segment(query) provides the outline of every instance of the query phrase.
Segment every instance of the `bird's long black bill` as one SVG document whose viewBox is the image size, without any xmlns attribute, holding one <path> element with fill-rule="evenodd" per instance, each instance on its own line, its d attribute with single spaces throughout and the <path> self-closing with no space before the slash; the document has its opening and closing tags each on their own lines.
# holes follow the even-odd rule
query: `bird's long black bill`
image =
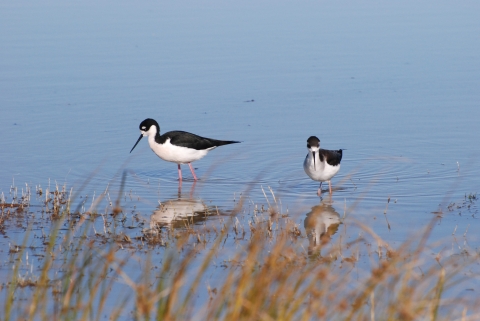
<svg viewBox="0 0 480 321">
<path fill-rule="evenodd" d="M 313 153 L 314 169 L 315 170 L 316 170 L 315 157 L 315 152 L 311 152 Z"/>
<path fill-rule="evenodd" d="M 137 145 L 143 137 L 142 133 L 139 138 L 133 147 L 130 152 L 130 154 Z"/>
</svg>

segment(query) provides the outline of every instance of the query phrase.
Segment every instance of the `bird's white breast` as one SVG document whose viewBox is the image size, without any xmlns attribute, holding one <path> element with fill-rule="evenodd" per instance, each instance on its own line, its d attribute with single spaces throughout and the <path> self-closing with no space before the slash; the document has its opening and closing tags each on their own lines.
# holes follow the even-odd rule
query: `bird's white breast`
<svg viewBox="0 0 480 321">
<path fill-rule="evenodd" d="M 170 137 L 162 144 L 155 142 L 155 138 L 153 136 L 149 136 L 148 139 L 150 147 L 157 156 L 166 161 L 173 162 L 179 164 L 186 164 L 200 159 L 204 157 L 208 151 L 216 147 L 204 150 L 197 150 L 189 148 L 174 145 L 170 143 Z"/>
<path fill-rule="evenodd" d="M 332 166 L 327 163 L 325 157 L 323 162 L 320 161 L 318 153 L 315 154 L 315 166 L 313 159 L 313 154 L 309 152 L 306 157 L 304 163 L 304 169 L 307 175 L 312 179 L 316 181 L 320 181 L 322 182 L 330 180 L 340 169 L 340 163 L 336 166 Z"/>
</svg>

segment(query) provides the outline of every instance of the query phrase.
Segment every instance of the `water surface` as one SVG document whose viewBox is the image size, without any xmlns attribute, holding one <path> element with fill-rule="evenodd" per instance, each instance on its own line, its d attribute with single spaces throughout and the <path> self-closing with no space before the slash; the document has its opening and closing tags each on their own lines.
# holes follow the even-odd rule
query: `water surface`
<svg viewBox="0 0 480 321">
<path fill-rule="evenodd" d="M 317 183 L 306 177 L 302 167 L 308 136 L 317 135 L 324 149 L 345 149 L 340 173 L 334 178 L 333 206 L 336 213 L 365 223 L 389 243 L 404 241 L 441 212 L 442 217 L 433 233 L 433 240 L 448 238 L 455 229 L 467 233 L 470 247 L 478 247 L 478 206 L 463 206 L 466 196 L 478 193 L 479 159 L 480 43 L 479 3 L 468 1 L 458 4 L 442 1 L 388 3 L 376 1 L 362 2 L 241 2 L 168 2 L 137 4 L 126 2 L 102 2 L 63 3 L 52 1 L 40 5 L 23 2 L 1 3 L 0 36 L 0 137 L 0 191 L 11 200 L 10 186 L 41 185 L 43 189 L 66 183 L 76 191 L 88 180 L 81 192 L 82 198 L 99 195 L 108 188 L 113 199 L 118 192 L 122 170 L 128 170 L 125 191 L 136 196 L 136 205 L 122 204 L 147 219 L 158 210 L 159 203 L 178 199 L 177 165 L 159 160 L 143 140 L 132 154 L 128 153 L 138 137 L 138 125 L 144 118 L 155 118 L 163 131 L 182 130 L 213 138 L 243 141 L 239 144 L 218 148 L 194 165 L 200 180 L 194 187 L 185 165 L 181 196 L 197 199 L 227 215 L 242 195 L 248 195 L 251 205 L 268 205 L 262 187 L 272 203 L 271 187 L 282 211 L 302 227 L 306 216 L 320 201 L 316 195 Z M 4 242 L 20 241 L 24 231 L 12 228 Z M 387 214 L 389 229 L 384 213 L 389 199 Z"/>
</svg>

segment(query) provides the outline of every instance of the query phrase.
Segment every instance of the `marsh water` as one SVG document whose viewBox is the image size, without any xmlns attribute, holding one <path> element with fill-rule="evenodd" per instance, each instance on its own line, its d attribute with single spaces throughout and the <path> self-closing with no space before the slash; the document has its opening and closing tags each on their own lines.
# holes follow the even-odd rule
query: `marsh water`
<svg viewBox="0 0 480 321">
<path fill-rule="evenodd" d="M 145 139 L 129 154 L 139 134 L 138 125 L 144 118 L 155 118 L 163 131 L 182 130 L 213 138 L 242 141 L 238 144 L 218 148 L 193 164 L 200 179 L 195 185 L 186 165 L 180 198 L 199 201 L 181 206 L 201 209 L 203 203 L 228 216 L 242 195 L 253 208 L 273 202 L 304 231 L 306 215 L 321 202 L 316 193 L 318 184 L 307 177 L 302 168 L 308 136 L 317 135 L 324 149 L 345 149 L 340 171 L 332 181 L 334 188 L 332 203 L 334 213 L 369 225 L 382 239 L 395 245 L 411 237 L 435 217 L 440 216 L 431 238 L 457 244 L 452 232 L 473 249 L 479 246 L 478 206 L 471 201 L 479 190 L 480 160 L 478 140 L 480 136 L 480 5 L 473 1 L 458 3 L 443 1 L 361 2 L 253 2 L 164 2 L 138 4 L 124 1 L 68 3 L 52 1 L 43 4 L 20 2 L 0 3 L 0 190 L 7 202 L 12 199 L 11 185 L 19 188 L 41 186 L 44 190 L 58 183 L 79 192 L 88 207 L 93 197 L 108 190 L 112 199 L 117 197 L 123 172 L 127 173 L 124 189 L 132 201 L 125 204 L 127 216 L 135 214 L 147 220 L 159 210 L 159 205 L 180 199 L 176 165 L 160 160 L 149 148 Z M 10 222 L 0 243 L 1 276 L 9 274 L 8 244 L 21 243 L 25 230 Z M 41 211 L 41 202 L 33 201 L 28 212 Z"/>
</svg>

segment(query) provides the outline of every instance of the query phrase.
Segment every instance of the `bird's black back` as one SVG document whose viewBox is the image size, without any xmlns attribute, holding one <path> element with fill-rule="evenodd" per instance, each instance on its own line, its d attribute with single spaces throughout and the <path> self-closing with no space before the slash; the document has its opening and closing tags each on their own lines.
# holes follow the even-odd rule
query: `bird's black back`
<svg viewBox="0 0 480 321">
<path fill-rule="evenodd" d="M 325 158 L 327 162 L 327 163 L 332 166 L 336 166 L 340 164 L 342 157 L 343 153 L 342 149 L 338 150 L 331 150 L 319 149 L 319 152 L 318 150 L 320 161 L 323 162 Z"/>
<path fill-rule="evenodd" d="M 236 143 L 241 143 L 238 141 L 225 141 L 208 138 L 199 136 L 188 132 L 182 131 L 171 131 L 162 135 L 158 135 L 155 137 L 155 141 L 160 144 L 164 144 L 169 137 L 170 139 L 170 143 L 177 146 L 185 147 L 198 150 L 203 150 L 224 145 Z"/>
</svg>

